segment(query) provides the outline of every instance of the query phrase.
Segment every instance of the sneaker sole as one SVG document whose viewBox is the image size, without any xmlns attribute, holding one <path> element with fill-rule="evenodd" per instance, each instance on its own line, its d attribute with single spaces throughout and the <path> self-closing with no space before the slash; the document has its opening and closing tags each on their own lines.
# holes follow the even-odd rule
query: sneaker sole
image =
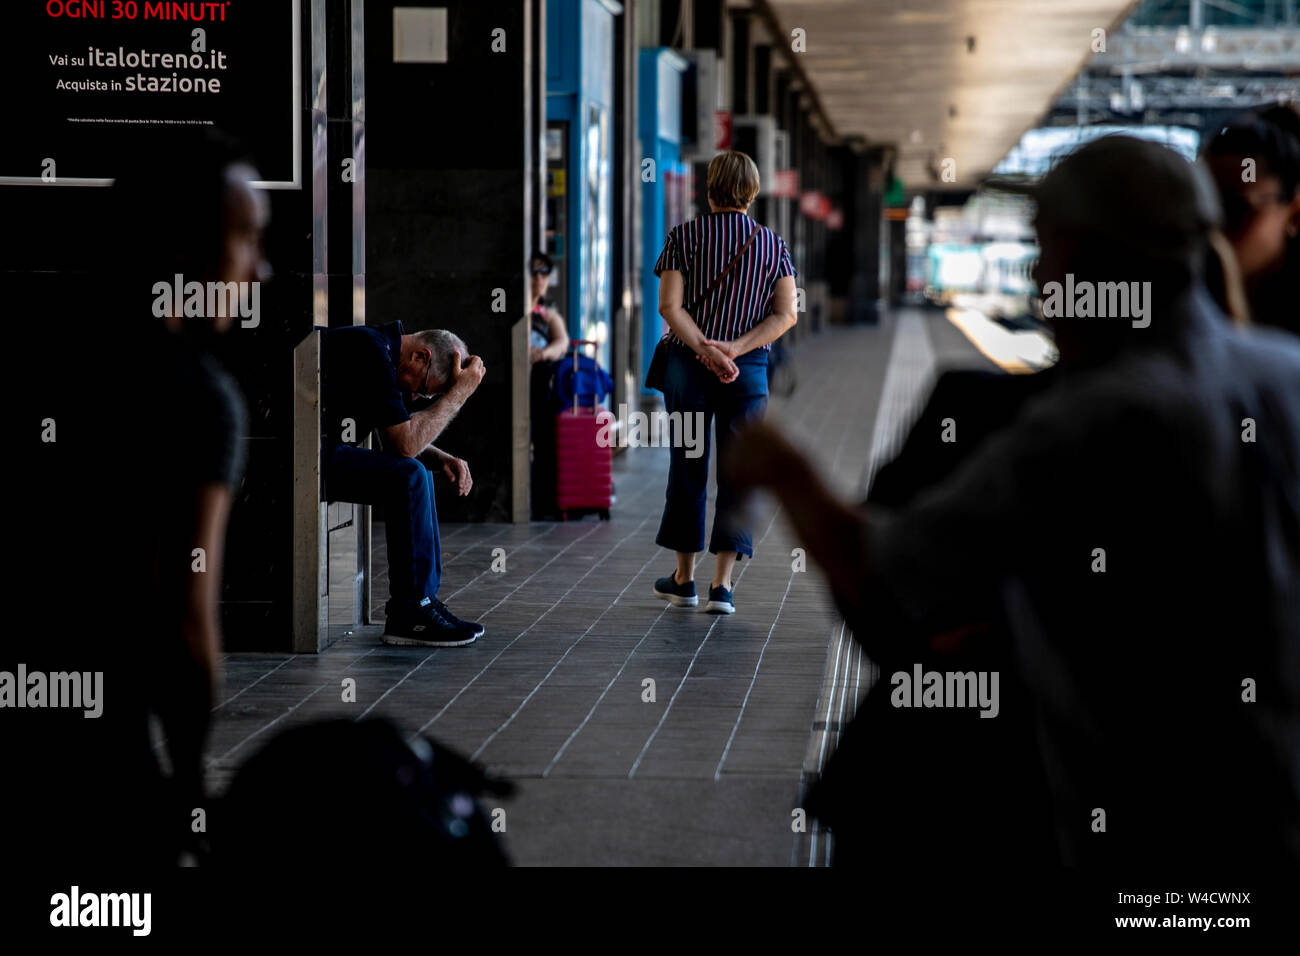
<svg viewBox="0 0 1300 956">
<path fill-rule="evenodd" d="M 482 637 L 485 632 L 485 628 L 480 627 L 473 632 L 475 638 Z"/>
<path fill-rule="evenodd" d="M 475 635 L 465 639 L 457 640 L 431 640 L 404 636 L 392 635 L 385 633 L 381 638 L 383 643 L 394 646 L 448 647 L 455 647 L 468 645 L 474 643 L 480 635 Z"/>
<path fill-rule="evenodd" d="M 660 591 L 656 588 L 652 588 L 653 594 L 657 597 L 666 600 L 671 604 L 678 607 L 694 607 L 698 606 L 698 596 L 689 597 L 685 597 Z"/>
<path fill-rule="evenodd" d="M 721 602 L 710 601 L 705 608 L 706 613 L 723 614 L 735 614 L 735 605 Z"/>
</svg>

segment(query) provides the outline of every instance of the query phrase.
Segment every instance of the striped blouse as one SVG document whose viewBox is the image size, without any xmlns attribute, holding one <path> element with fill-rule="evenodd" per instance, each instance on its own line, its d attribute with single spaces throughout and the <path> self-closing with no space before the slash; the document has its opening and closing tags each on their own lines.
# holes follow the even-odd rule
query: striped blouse
<svg viewBox="0 0 1300 956">
<path fill-rule="evenodd" d="M 662 252 L 654 268 L 656 277 L 668 269 L 683 273 L 685 307 L 706 337 L 720 341 L 734 340 L 765 319 L 771 311 L 775 285 L 780 277 L 796 275 L 787 246 L 776 233 L 740 212 L 716 212 L 675 226 L 669 232 Z M 707 287 L 728 265 L 754 230 L 760 230 L 743 258 L 703 301 L 698 301 Z"/>
</svg>

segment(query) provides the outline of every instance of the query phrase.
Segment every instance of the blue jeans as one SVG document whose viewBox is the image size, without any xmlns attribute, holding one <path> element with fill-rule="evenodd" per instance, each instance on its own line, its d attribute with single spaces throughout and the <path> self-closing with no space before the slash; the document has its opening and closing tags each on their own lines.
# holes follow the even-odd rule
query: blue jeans
<svg viewBox="0 0 1300 956">
<path fill-rule="evenodd" d="M 671 342 L 663 380 L 666 411 L 703 415 L 702 455 L 688 459 L 678 427 L 674 426 L 666 502 L 656 543 L 675 552 L 694 553 L 703 550 L 710 450 L 710 423 L 716 422 L 718 462 L 722 460 L 735 434 L 748 422 L 761 417 L 766 409 L 768 390 L 767 374 L 768 352 L 758 348 L 735 360 L 740 375 L 732 382 L 724 385 L 688 348 Z M 751 530 L 743 526 L 739 498 L 719 471 L 713 528 L 708 549 L 712 554 L 732 550 L 743 556 L 753 557 Z"/>
<path fill-rule="evenodd" d="M 391 597 L 389 614 L 409 613 L 425 598 L 437 598 L 441 574 L 441 553 L 432 474 L 420 460 L 344 445 L 324 449 L 323 457 L 326 500 L 378 505 L 384 508 Z"/>
</svg>

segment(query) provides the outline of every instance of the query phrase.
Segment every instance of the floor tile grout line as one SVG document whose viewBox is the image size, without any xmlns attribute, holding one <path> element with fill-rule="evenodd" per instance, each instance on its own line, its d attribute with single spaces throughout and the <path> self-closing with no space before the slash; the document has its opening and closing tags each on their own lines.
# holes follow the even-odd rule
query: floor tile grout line
<svg viewBox="0 0 1300 956">
<path fill-rule="evenodd" d="M 293 654 L 288 657 L 244 688 L 211 708 L 210 713 L 214 713 L 218 710 L 224 707 L 281 668 L 295 660 L 299 655 Z"/>
<path fill-rule="evenodd" d="M 469 553 L 471 549 L 484 545 L 498 538 L 510 530 L 512 526 L 506 523 L 502 528 L 490 535 L 478 541 L 472 542 L 443 564 L 443 568 L 448 567 Z M 439 550 L 441 551 L 442 540 L 440 537 L 440 545 Z"/>
<path fill-rule="evenodd" d="M 547 778 L 575 738 L 580 734 L 614 685 L 644 642 L 672 605 L 666 604 L 654 619 L 638 641 L 625 657 L 617 672 L 613 676 L 583 719 L 552 758 L 542 773 L 543 778 Z"/>
<path fill-rule="evenodd" d="M 442 648 L 434 648 L 416 665 L 390 686 L 355 718 L 353 722 L 359 722 L 395 690 L 434 656 Z"/>
<path fill-rule="evenodd" d="M 554 522 L 542 531 L 509 548 L 507 553 L 513 553 L 530 546 L 533 542 L 554 532 L 565 525 L 560 522 Z M 501 530 L 486 538 L 469 545 L 466 549 L 446 563 L 443 567 L 448 567 L 474 547 L 488 542 L 513 529 L 518 526 L 512 524 L 505 524 Z M 471 585 L 486 573 L 486 571 L 478 574 L 468 582 L 452 593 L 448 598 L 453 598 Z M 383 572 L 376 576 L 376 580 L 380 580 L 388 574 L 386 566 Z M 529 526 L 543 522 L 529 522 Z M 473 525 L 466 525 L 463 530 Z M 453 532 L 453 536 L 460 531 Z"/>
<path fill-rule="evenodd" d="M 784 607 L 794 580 L 795 571 L 792 570 L 781 602 L 760 652 L 755 668 L 735 722 L 714 774 L 714 782 L 720 780 L 723 767 L 741 722 L 760 669 L 762 661 Z"/>
<path fill-rule="evenodd" d="M 435 722 L 508 650 L 535 626 L 543 618 L 554 610 L 569 593 L 581 583 L 600 564 L 597 562 L 544 612 L 508 643 L 428 721 L 415 732 L 415 736 L 422 734 Z M 517 586 L 510 594 L 515 592 L 575 544 L 580 542 L 600 528 L 599 523 L 593 529 L 567 545 L 549 561 Z M 614 552 L 629 538 L 640 530 L 649 519 L 648 515 L 637 527 L 606 552 L 606 557 Z M 511 595 L 508 595 L 490 610 L 492 611 Z"/>
<path fill-rule="evenodd" d="M 578 646 L 582 641 L 645 571 L 658 555 L 652 554 L 628 582 L 613 601 L 608 604 L 584 631 L 563 653 L 547 673 L 525 697 L 514 711 L 471 755 L 470 759 L 475 760 L 490 743 L 515 720 L 531 699 L 541 688 L 574 648 Z"/>
<path fill-rule="evenodd" d="M 603 522 L 594 526 L 588 531 L 567 544 L 541 566 L 530 574 L 488 610 L 479 617 L 485 617 L 496 610 L 530 581 L 553 563 L 573 546 L 584 540 L 592 534 L 601 529 Z M 636 530 L 640 530 L 640 524 Z M 644 519 L 641 524 L 645 524 Z"/>
<path fill-rule="evenodd" d="M 454 598 L 468 588 L 474 583 L 492 570 L 489 564 L 489 568 L 481 572 L 464 585 L 459 588 L 448 596 L 448 600 Z M 555 526 L 528 539 L 521 544 L 516 546 L 512 549 L 507 554 L 525 547 L 533 541 L 552 533 L 561 526 L 558 522 Z M 515 593 L 512 590 L 511 594 Z M 526 579 L 524 583 L 529 579 Z"/>
<path fill-rule="evenodd" d="M 691 659 L 686 671 L 677 686 L 658 723 L 645 743 L 628 773 L 628 780 L 633 778 L 641 762 L 667 718 L 678 696 L 685 685 L 698 657 L 721 618 L 719 615 L 710 625 Z M 759 544 L 763 543 L 774 526 L 781 509 L 778 507 L 774 508 L 772 518 L 764 535 Z M 745 565 L 737 577 L 736 586 L 750 565 Z"/>
<path fill-rule="evenodd" d="M 300 701 L 267 723 L 259 727 L 220 757 L 208 761 L 205 765 L 205 769 L 216 767 L 228 759 L 237 751 L 250 741 L 264 732 L 308 702 L 313 697 L 327 686 L 328 682 L 322 684 Z"/>
<path fill-rule="evenodd" d="M 249 740 L 263 732 L 268 728 L 276 723 L 288 714 L 293 712 L 308 701 L 318 692 L 328 686 L 331 682 L 327 681 L 319 686 L 304 698 L 267 723 L 261 726 L 220 758 L 213 758 L 206 761 L 205 768 L 210 768 L 225 760 Z M 374 653 L 380 648 L 376 647 L 356 657 L 347 663 L 351 664 Z"/>
</svg>

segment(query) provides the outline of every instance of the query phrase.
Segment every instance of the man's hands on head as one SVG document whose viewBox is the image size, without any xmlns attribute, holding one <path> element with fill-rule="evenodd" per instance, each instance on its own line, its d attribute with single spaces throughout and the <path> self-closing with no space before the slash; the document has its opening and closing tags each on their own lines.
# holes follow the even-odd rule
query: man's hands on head
<svg viewBox="0 0 1300 956">
<path fill-rule="evenodd" d="M 467 398 L 474 392 L 481 383 L 485 375 L 485 367 L 480 357 L 473 354 L 464 359 L 458 349 L 451 368 L 447 390 L 448 394 L 456 393 L 462 399 Z"/>
<path fill-rule="evenodd" d="M 414 413 L 408 421 L 385 428 L 385 435 L 399 455 L 409 458 L 420 456 L 442 432 L 481 383 L 485 374 L 485 367 L 480 357 L 472 355 L 464 359 L 457 349 L 441 398 L 426 408 Z"/>
</svg>

